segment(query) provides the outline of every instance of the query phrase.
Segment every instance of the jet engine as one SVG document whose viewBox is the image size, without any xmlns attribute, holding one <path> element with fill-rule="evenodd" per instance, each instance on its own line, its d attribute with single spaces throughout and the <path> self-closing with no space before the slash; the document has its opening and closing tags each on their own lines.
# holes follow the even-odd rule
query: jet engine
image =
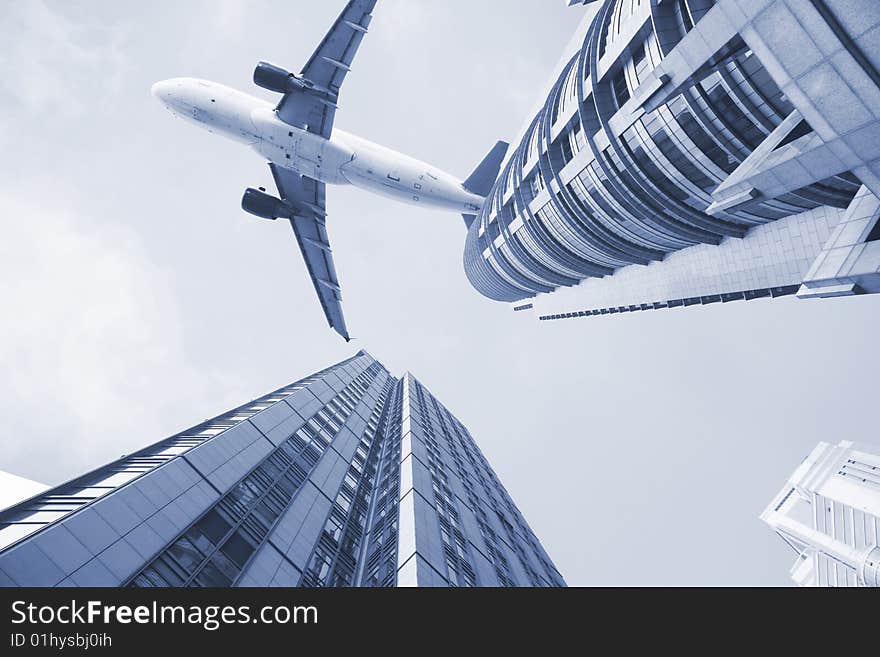
<svg viewBox="0 0 880 657">
<path fill-rule="evenodd" d="M 284 94 L 300 90 L 307 86 L 304 82 L 288 71 L 267 62 L 260 61 L 254 71 L 253 80 L 256 85 L 277 93 Z"/>
<path fill-rule="evenodd" d="M 256 189 L 249 188 L 246 189 L 242 199 L 241 206 L 244 211 L 259 217 L 272 220 L 282 217 L 286 218 L 290 217 L 291 213 L 287 205 L 280 199 Z"/>
</svg>

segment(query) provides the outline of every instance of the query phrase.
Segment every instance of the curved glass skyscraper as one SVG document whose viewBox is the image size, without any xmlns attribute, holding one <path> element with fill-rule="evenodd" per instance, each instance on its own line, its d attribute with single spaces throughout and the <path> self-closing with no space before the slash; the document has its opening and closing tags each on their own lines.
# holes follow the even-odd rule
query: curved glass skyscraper
<svg viewBox="0 0 880 657">
<path fill-rule="evenodd" d="M 803 292 L 803 296 L 825 296 L 879 291 L 880 252 L 876 242 L 866 255 L 864 245 L 875 241 L 880 147 L 880 3 L 833 0 L 607 0 L 588 4 L 586 16 L 540 108 L 521 135 L 478 218 L 468 228 L 464 259 L 466 274 L 477 291 L 496 301 L 514 302 L 600 278 L 567 297 L 568 312 L 543 316 L 548 319 Z M 856 221 L 841 245 L 832 229 Z M 819 261 L 831 250 L 847 247 L 833 263 Z"/>
</svg>

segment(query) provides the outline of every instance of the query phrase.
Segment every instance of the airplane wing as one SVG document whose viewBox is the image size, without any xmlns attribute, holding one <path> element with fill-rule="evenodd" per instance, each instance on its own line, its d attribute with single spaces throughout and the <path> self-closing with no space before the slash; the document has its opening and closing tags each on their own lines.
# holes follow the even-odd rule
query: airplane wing
<svg viewBox="0 0 880 657">
<path fill-rule="evenodd" d="M 318 297 L 330 326 L 349 342 L 350 339 L 344 319 L 341 303 L 341 292 L 335 268 L 324 221 L 326 213 L 325 184 L 270 163 L 270 168 L 281 198 L 295 211 L 290 221 Z"/>
<path fill-rule="evenodd" d="M 302 78 L 310 88 L 285 94 L 276 109 L 280 119 L 291 125 L 304 126 L 311 132 L 328 139 L 332 130 L 340 88 L 370 23 L 376 0 L 350 0 L 332 27 L 302 70 Z"/>
</svg>

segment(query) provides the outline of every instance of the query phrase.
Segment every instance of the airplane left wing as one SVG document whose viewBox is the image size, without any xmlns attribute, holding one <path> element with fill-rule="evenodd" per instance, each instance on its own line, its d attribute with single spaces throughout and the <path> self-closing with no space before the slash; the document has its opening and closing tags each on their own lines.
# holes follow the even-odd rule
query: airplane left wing
<svg viewBox="0 0 880 657">
<path fill-rule="evenodd" d="M 270 168 L 281 198 L 292 210 L 290 221 L 318 297 L 330 326 L 348 341 L 350 340 L 344 318 L 341 303 L 341 292 L 325 226 L 326 208 L 324 183 L 300 175 L 292 171 L 270 164 Z"/>
<path fill-rule="evenodd" d="M 300 78 L 304 85 L 303 89 L 285 94 L 276 109 L 279 117 L 288 124 L 305 127 L 310 132 L 329 138 L 332 130 L 340 89 L 369 25 L 376 0 L 350 0 L 345 8 L 304 67 Z"/>
</svg>

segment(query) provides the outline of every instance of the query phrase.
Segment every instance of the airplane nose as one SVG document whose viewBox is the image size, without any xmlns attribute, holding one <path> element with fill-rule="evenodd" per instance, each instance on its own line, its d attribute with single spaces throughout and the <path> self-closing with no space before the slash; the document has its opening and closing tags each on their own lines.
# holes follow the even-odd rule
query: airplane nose
<svg viewBox="0 0 880 657">
<path fill-rule="evenodd" d="M 152 85 L 151 90 L 152 95 L 159 100 L 167 104 L 170 89 L 170 85 L 168 81 L 161 81 Z"/>
</svg>

